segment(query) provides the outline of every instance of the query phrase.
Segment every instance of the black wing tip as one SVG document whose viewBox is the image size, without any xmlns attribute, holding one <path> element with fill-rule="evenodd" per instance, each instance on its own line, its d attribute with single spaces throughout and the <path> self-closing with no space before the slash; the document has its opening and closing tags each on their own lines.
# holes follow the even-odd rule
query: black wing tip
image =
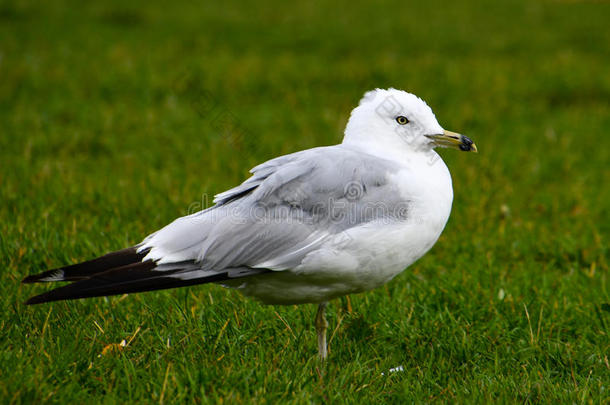
<svg viewBox="0 0 610 405">
<path fill-rule="evenodd" d="M 54 290 L 49 291 L 49 292 L 37 295 L 30 298 L 26 301 L 24 303 L 25 306 L 36 305 L 50 302 L 79 299 L 82 298 L 87 298 L 85 297 L 81 297 L 77 296 L 73 297 L 65 296 L 66 297 L 58 296 L 53 296 Z"/>
<path fill-rule="evenodd" d="M 48 302 L 117 295 L 183 287 L 207 283 L 220 282 L 233 278 L 228 271 L 191 279 L 172 278 L 170 274 L 180 270 L 173 271 L 169 274 L 160 274 L 154 271 L 155 263 L 151 261 L 147 261 L 111 270 L 103 274 L 69 284 L 33 297 L 27 300 L 24 304 L 29 306 Z M 264 269 L 258 269 L 255 274 L 272 271 Z"/>
<path fill-rule="evenodd" d="M 28 300 L 24 302 L 24 305 L 28 306 L 33 305 L 40 304 L 48 301 L 46 301 L 38 296 L 35 296 L 28 299 Z"/>
<path fill-rule="evenodd" d="M 139 246 L 135 246 L 108 253 L 94 259 L 58 268 L 27 276 L 21 282 L 24 284 L 28 284 L 44 282 L 75 281 L 86 279 L 94 275 L 116 268 L 140 262 L 148 253 L 151 249 L 145 249 L 138 252 Z"/>
<path fill-rule="evenodd" d="M 70 281 L 72 281 L 74 278 L 65 279 L 65 275 L 64 268 L 59 268 L 57 269 L 49 270 L 42 273 L 35 274 L 25 277 L 22 281 L 23 284 L 28 284 L 44 282 Z"/>
<path fill-rule="evenodd" d="M 22 279 L 21 283 L 24 284 L 29 284 L 36 283 L 39 279 L 40 277 L 36 275 L 30 275 Z"/>
<path fill-rule="evenodd" d="M 32 297 L 28 299 L 28 300 L 24 302 L 24 305 L 28 306 L 33 305 L 45 303 L 51 301 L 56 301 L 51 298 L 48 297 L 48 293 L 44 293 Z"/>
</svg>

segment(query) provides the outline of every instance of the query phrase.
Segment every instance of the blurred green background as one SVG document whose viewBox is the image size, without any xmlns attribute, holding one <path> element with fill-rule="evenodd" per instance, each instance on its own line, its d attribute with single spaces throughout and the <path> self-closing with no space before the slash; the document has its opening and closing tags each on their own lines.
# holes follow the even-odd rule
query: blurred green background
<svg viewBox="0 0 610 405">
<path fill-rule="evenodd" d="M 396 2 L 227 2 L 0 2 L 0 403 L 165 402 L 241 403 L 400 402 L 534 402 L 609 403 L 610 301 L 608 290 L 610 75 L 610 3 L 599 1 Z M 383 289 L 335 301 L 330 308 L 330 360 L 324 365 L 315 360 L 314 306 L 264 307 L 218 285 L 30 307 L 21 302 L 46 288 L 19 285 L 25 275 L 89 258 L 135 243 L 172 219 L 211 204 L 211 196 L 244 180 L 250 167 L 279 154 L 340 142 L 349 113 L 364 92 L 376 87 L 393 87 L 413 92 L 429 103 L 443 127 L 469 135 L 479 145 L 479 155 L 441 151 L 454 178 L 454 210 L 443 235 L 431 252 Z"/>
</svg>

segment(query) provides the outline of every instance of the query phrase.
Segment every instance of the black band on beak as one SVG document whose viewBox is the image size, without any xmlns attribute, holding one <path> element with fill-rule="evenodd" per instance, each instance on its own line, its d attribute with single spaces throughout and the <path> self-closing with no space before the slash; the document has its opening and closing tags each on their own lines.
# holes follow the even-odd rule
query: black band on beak
<svg viewBox="0 0 610 405">
<path fill-rule="evenodd" d="M 470 151 L 473 149 L 472 145 L 474 144 L 472 140 L 466 136 L 462 135 L 461 142 L 460 146 L 459 144 L 459 149 L 463 151 Z"/>
</svg>

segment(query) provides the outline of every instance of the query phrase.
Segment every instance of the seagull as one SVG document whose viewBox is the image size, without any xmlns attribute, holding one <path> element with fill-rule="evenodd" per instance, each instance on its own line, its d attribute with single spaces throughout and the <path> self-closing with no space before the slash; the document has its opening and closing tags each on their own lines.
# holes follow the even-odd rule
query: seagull
<svg viewBox="0 0 610 405">
<path fill-rule="evenodd" d="M 27 305 L 63 300 L 114 295 L 213 283 L 232 288 L 265 304 L 282 305 L 313 303 L 318 305 L 315 321 L 319 357 L 324 360 L 327 356 L 325 308 L 330 300 L 349 294 L 361 293 L 384 285 L 425 254 L 437 241 L 449 218 L 453 198 L 452 181 L 448 168 L 434 149 L 440 147 L 477 152 L 475 144 L 466 136 L 442 129 L 431 109 L 423 100 L 408 92 L 391 88 L 368 91 L 352 111 L 341 144 L 314 148 L 274 158 L 251 169 L 251 176 L 238 186 L 215 196 L 213 206 L 191 215 L 180 217 L 134 246 L 106 254 L 95 259 L 26 277 L 22 283 L 53 282 L 71 283 L 30 298 Z"/>
</svg>

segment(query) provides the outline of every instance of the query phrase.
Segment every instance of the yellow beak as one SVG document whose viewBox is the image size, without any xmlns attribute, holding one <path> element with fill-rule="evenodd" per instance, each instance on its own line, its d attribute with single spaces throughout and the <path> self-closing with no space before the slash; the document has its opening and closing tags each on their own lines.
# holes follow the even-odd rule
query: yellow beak
<svg viewBox="0 0 610 405">
<path fill-rule="evenodd" d="M 472 140 L 466 136 L 450 131 L 444 130 L 442 134 L 425 135 L 432 140 L 434 145 L 440 147 L 444 147 L 456 149 L 463 151 L 471 151 L 477 153 L 478 151 L 476 146 Z"/>
</svg>

